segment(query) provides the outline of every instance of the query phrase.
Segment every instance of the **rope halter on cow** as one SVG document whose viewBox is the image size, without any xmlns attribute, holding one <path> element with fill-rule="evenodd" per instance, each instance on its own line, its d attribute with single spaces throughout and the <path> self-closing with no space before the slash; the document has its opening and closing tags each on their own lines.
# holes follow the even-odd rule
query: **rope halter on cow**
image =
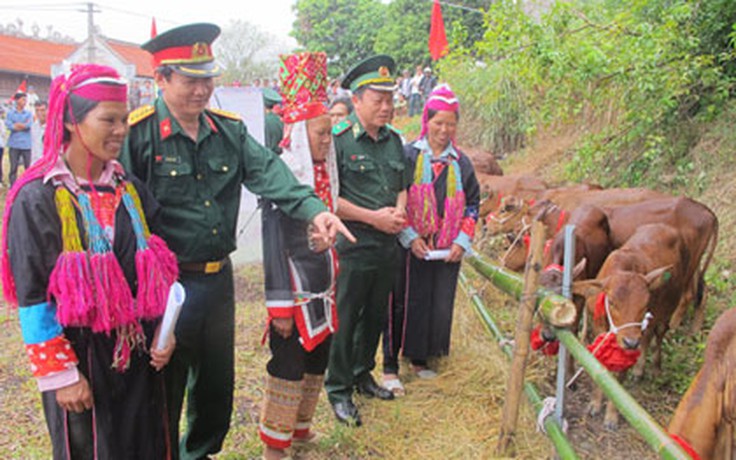
<svg viewBox="0 0 736 460">
<path fill-rule="evenodd" d="M 640 327 L 642 332 L 646 330 L 649 324 L 654 317 L 650 312 L 646 313 L 642 321 L 638 322 L 631 322 L 618 326 L 614 324 L 610 309 L 610 303 L 608 298 L 603 291 L 598 297 L 594 314 L 594 318 L 597 319 L 605 312 L 609 327 L 608 331 L 597 336 L 594 342 L 587 347 L 588 349 L 599 362 L 611 372 L 622 372 L 628 369 L 636 363 L 642 353 L 639 349 L 631 350 L 624 349 L 619 346 L 615 336 L 622 330 L 631 327 Z M 578 378 L 583 369 L 581 367 L 566 385 L 569 386 Z"/>
</svg>

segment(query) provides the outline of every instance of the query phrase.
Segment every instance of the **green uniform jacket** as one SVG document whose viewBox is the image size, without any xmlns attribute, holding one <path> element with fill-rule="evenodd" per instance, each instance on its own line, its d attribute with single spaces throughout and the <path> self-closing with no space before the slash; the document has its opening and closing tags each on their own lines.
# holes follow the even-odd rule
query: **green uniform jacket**
<svg viewBox="0 0 736 460">
<path fill-rule="evenodd" d="M 241 184 L 246 186 L 250 191 L 273 201 L 287 214 L 298 219 L 310 220 L 326 208 L 310 187 L 299 184 L 287 166 L 273 153 L 254 140 L 238 116 L 224 112 L 207 110 L 200 116 L 199 136 L 196 143 L 188 137 L 166 106 L 162 98 L 158 98 L 153 106 L 143 107 L 130 115 L 130 131 L 120 157 L 123 165 L 147 185 L 162 207 L 160 233 L 181 262 L 202 262 L 222 259 L 236 249 L 236 227 L 241 195 Z"/>
<path fill-rule="evenodd" d="M 407 189 L 411 182 L 411 175 L 403 150 L 401 138 L 396 130 L 388 125 L 379 129 L 377 140 L 372 139 L 366 132 L 358 120 L 354 112 L 346 120 L 334 126 L 333 131 L 340 181 L 340 196 L 356 205 L 373 210 L 395 206 L 398 194 Z M 383 258 L 395 249 L 396 236 L 384 233 L 364 223 L 351 221 L 345 221 L 347 226 L 359 241 L 353 245 L 343 238 L 339 238 L 337 248 L 341 257 L 352 256 Z"/>
</svg>

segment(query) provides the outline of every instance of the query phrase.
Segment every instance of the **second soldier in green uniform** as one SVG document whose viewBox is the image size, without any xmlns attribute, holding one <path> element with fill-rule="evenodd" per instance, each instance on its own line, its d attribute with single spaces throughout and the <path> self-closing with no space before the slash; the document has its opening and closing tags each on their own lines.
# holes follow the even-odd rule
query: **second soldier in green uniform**
<svg viewBox="0 0 736 460">
<path fill-rule="evenodd" d="M 393 399 L 393 393 L 377 384 L 371 374 L 375 364 L 375 354 L 387 316 L 389 296 L 394 278 L 397 253 L 396 234 L 405 227 L 406 188 L 410 182 L 400 136 L 389 124 L 393 110 L 394 62 L 390 56 L 380 55 L 369 58 L 353 67 L 343 80 L 343 87 L 352 91 L 355 110 L 346 120 L 336 125 L 333 130 L 340 180 L 340 195 L 337 212 L 358 239 L 357 245 L 343 240 L 337 242 L 340 264 L 337 289 L 337 307 L 340 326 L 333 339 L 326 380 L 326 389 L 336 417 L 340 422 L 352 425 L 361 425 L 361 419 L 352 399 L 354 389 L 367 396 L 386 400 Z"/>
</svg>

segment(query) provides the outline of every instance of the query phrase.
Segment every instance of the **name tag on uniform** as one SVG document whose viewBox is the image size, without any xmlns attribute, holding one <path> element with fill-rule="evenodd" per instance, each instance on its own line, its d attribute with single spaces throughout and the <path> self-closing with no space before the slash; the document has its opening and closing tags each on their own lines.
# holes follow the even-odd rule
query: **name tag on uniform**
<svg viewBox="0 0 736 460">
<path fill-rule="evenodd" d="M 176 164 L 180 164 L 181 162 L 181 158 L 176 156 L 155 155 L 153 160 L 157 163 Z"/>
</svg>

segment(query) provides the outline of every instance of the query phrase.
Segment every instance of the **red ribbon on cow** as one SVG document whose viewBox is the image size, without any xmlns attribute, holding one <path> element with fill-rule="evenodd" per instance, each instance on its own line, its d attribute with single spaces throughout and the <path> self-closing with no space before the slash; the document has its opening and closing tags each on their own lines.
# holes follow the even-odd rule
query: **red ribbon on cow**
<svg viewBox="0 0 736 460">
<path fill-rule="evenodd" d="M 679 444 L 686 453 L 688 453 L 693 460 L 700 460 L 700 456 L 688 442 L 684 439 L 675 434 L 669 433 L 670 437 Z"/>
<path fill-rule="evenodd" d="M 606 314 L 605 299 L 606 301 L 605 292 L 601 291 L 598 296 L 596 300 L 594 312 L 594 321 L 597 321 L 605 317 Z"/>
<path fill-rule="evenodd" d="M 621 372 L 627 370 L 634 365 L 641 355 L 641 350 L 627 350 L 620 347 L 616 340 L 616 335 L 612 333 L 605 333 L 597 336 L 594 342 L 587 347 L 597 360 L 611 372 Z"/>
<path fill-rule="evenodd" d="M 530 345 L 533 350 L 537 351 L 541 351 L 544 355 L 549 356 L 553 356 L 558 354 L 559 348 L 559 341 L 557 340 L 548 341 L 543 338 L 541 334 L 541 325 L 539 325 L 534 329 L 532 330 L 530 338 Z"/>
</svg>

